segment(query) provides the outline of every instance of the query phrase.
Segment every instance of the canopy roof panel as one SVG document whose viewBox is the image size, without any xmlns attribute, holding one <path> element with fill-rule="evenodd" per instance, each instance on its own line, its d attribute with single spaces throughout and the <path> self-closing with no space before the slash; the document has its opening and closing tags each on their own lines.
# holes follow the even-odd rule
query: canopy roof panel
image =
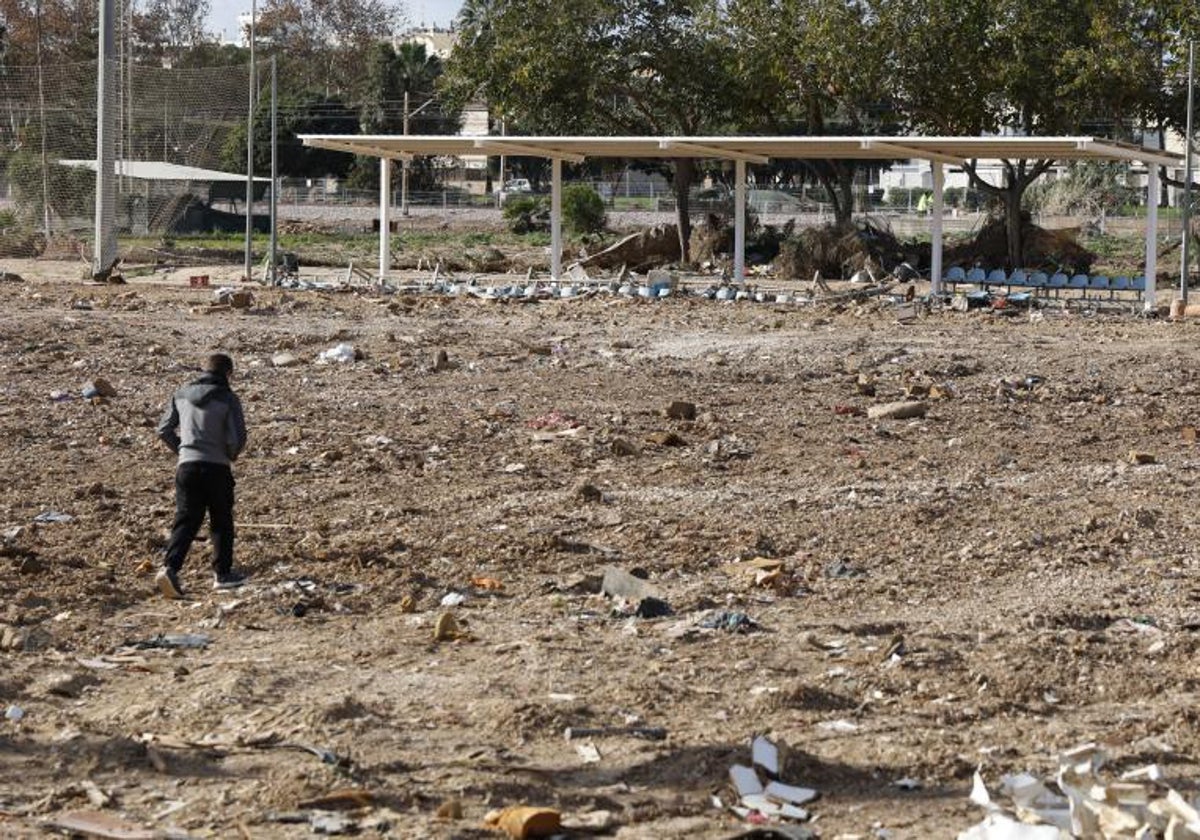
<svg viewBox="0 0 1200 840">
<path fill-rule="evenodd" d="M 468 137 L 444 135 L 300 135 L 305 145 L 377 157 L 400 158 L 419 156 L 524 155 L 579 162 L 588 157 L 653 158 L 718 158 L 763 163 L 770 159 L 924 159 L 953 164 L 975 159 L 1131 160 L 1153 165 L 1178 165 L 1181 154 L 1090 137 L 929 137 L 925 136 L 845 137 L 736 136 L 708 137 L 556 137 L 542 136 Z"/>
<path fill-rule="evenodd" d="M 114 161 L 114 174 L 140 180 L 163 181 L 238 182 L 245 183 L 246 175 L 159 161 L 119 161 Z M 94 159 L 63 159 L 58 161 L 63 166 L 96 170 L 98 162 Z M 254 181 L 269 182 L 269 177 L 256 177 Z"/>
</svg>

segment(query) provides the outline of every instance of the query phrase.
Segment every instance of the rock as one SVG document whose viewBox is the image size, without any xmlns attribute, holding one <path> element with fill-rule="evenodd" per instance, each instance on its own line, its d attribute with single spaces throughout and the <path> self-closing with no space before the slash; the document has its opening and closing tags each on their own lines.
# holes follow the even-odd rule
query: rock
<svg viewBox="0 0 1200 840">
<path fill-rule="evenodd" d="M 604 568 L 604 575 L 601 585 L 602 594 L 615 598 L 621 598 L 631 601 L 640 602 L 648 598 L 661 599 L 661 595 L 657 589 L 647 581 L 619 568 L 610 566 Z"/>
<path fill-rule="evenodd" d="M 928 410 L 928 406 L 925 402 L 917 401 L 904 401 L 876 405 L 869 407 L 867 413 L 868 419 L 906 419 L 924 417 Z"/>
<path fill-rule="evenodd" d="M 610 444 L 613 454 L 620 456 L 635 456 L 640 455 L 640 450 L 631 442 L 623 438 L 614 438 Z"/>
<path fill-rule="evenodd" d="M 1156 458 L 1152 453 L 1135 450 L 1131 450 L 1128 454 L 1127 458 L 1130 464 L 1139 465 L 1153 464 L 1156 463 Z"/>
<path fill-rule="evenodd" d="M 686 441 L 680 436 L 673 432 L 659 431 L 648 434 L 646 440 L 653 444 L 663 446 L 678 447 L 687 446 Z"/>
<path fill-rule="evenodd" d="M 587 502 L 602 501 L 603 495 L 599 488 L 592 484 L 587 482 L 583 482 L 575 487 L 573 493 Z"/>
<path fill-rule="evenodd" d="M 449 360 L 448 355 L 445 350 L 438 350 L 435 356 L 432 366 L 432 370 L 436 372 L 440 372 L 453 369 L 456 366 Z"/>
<path fill-rule="evenodd" d="M 274 354 L 271 358 L 271 362 L 273 366 L 282 368 L 294 366 L 300 364 L 301 360 L 294 354 L 285 351 Z"/>
<path fill-rule="evenodd" d="M 678 400 L 674 400 L 665 410 L 666 416 L 671 419 L 691 421 L 696 419 L 697 413 L 696 407 L 694 403 Z"/>
<path fill-rule="evenodd" d="M 84 689 L 101 682 L 97 676 L 87 672 L 72 673 L 68 672 L 50 673 L 40 684 L 39 688 L 44 694 L 72 698 L 80 697 Z"/>
<path fill-rule="evenodd" d="M 84 386 L 83 393 L 85 397 L 98 396 L 109 398 L 117 397 L 118 393 L 114 386 L 105 379 L 98 377 Z"/>
</svg>

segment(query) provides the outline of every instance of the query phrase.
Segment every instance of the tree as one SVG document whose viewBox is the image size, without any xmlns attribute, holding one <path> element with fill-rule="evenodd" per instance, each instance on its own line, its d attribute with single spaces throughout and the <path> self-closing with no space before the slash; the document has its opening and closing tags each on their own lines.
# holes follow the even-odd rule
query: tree
<svg viewBox="0 0 1200 840">
<path fill-rule="evenodd" d="M 337 98 L 328 98 L 312 93 L 280 95 L 277 105 L 277 132 L 279 176 L 284 177 L 322 177 L 326 175 L 346 177 L 354 159 L 341 152 L 303 146 L 298 134 L 352 134 L 357 127 L 357 115 L 353 109 Z M 271 149 L 270 100 L 260 97 L 255 108 L 255 173 L 270 172 Z M 246 124 L 242 122 L 227 135 L 221 151 L 221 167 L 227 171 L 245 173 L 246 151 Z"/>
<path fill-rule="evenodd" d="M 360 101 L 361 129 L 366 134 L 443 134 L 456 132 L 461 119 L 457 111 L 441 107 L 436 95 L 436 83 L 442 72 L 442 61 L 435 55 L 429 55 L 423 42 L 404 42 L 394 49 L 390 43 L 380 42 L 372 49 L 366 70 L 366 79 Z M 429 158 L 418 158 L 409 163 L 409 185 L 414 189 L 433 189 L 436 185 L 436 173 Z M 378 160 L 373 157 L 360 157 L 355 162 L 354 183 L 365 184 L 374 180 L 378 172 Z"/>
<path fill-rule="evenodd" d="M 894 133 L 896 126 L 883 57 L 892 44 L 883 39 L 878 17 L 865 0 L 734 0 L 729 5 L 730 42 L 737 46 L 737 66 L 747 98 L 743 103 L 754 115 L 752 127 L 773 133 L 807 135 L 878 135 Z M 848 223 L 853 209 L 853 185 L 856 173 L 866 167 L 879 167 L 878 161 L 819 160 L 799 162 L 800 171 L 826 189 L 838 223 Z M 782 161 L 775 170 L 786 177 L 795 164 Z"/>
<path fill-rule="evenodd" d="M 931 134 L 965 135 L 997 133 L 1061 135 L 1090 129 L 1099 136 L 1128 137 L 1154 104 L 1153 85 L 1145 82 L 1151 66 L 1143 59 L 1147 34 L 1130 25 L 1129 13 L 1147 5 L 1126 0 L 1064 0 L 1054 3 L 1031 3 L 1026 0 L 872 0 L 891 41 L 906 45 L 889 53 L 889 70 L 901 114 L 908 128 Z M 963 165 L 973 187 L 1001 202 L 1005 212 L 1009 261 L 1016 267 L 1023 262 L 1021 203 L 1025 190 L 1054 164 L 1054 160 L 1003 160 L 1003 183 L 996 186 L 980 178 L 976 160 Z"/>
<path fill-rule="evenodd" d="M 692 135 L 727 132 L 733 124 L 739 81 L 730 71 L 735 54 L 722 32 L 719 0 L 579 0 L 570 4 L 549 0 L 509 0 L 505 2 L 468 2 L 458 21 L 461 41 L 447 63 L 443 92 L 457 105 L 482 98 L 497 112 L 515 117 L 530 133 L 559 134 Z M 690 232 L 688 192 L 696 177 L 696 162 L 689 157 L 671 161 L 681 251 L 686 262 Z"/>
<path fill-rule="evenodd" d="M 288 79 L 288 88 L 295 92 L 308 91 L 352 100 L 357 97 L 364 75 L 362 71 L 372 50 L 379 41 L 388 39 L 402 19 L 400 9 L 386 0 L 266 0 L 261 9 L 255 35 L 272 46 L 278 56 L 280 79 Z"/>
<path fill-rule="evenodd" d="M 186 52 L 208 41 L 204 26 L 211 8 L 210 0 L 146 0 L 144 9 L 132 13 L 132 35 L 142 60 L 150 59 L 156 63 L 177 63 Z"/>
</svg>

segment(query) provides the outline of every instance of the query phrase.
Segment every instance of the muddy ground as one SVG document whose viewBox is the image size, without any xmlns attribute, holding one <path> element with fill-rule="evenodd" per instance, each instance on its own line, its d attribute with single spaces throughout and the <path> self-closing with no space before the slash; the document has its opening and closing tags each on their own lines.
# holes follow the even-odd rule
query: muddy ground
<svg viewBox="0 0 1200 840">
<path fill-rule="evenodd" d="M 604 299 L 527 303 L 259 289 L 249 310 L 209 311 L 210 293 L 177 277 L 104 288 L 77 283 L 77 267 L 20 264 L 25 281 L 0 284 L 0 540 L 0 835 L 39 838 L 66 812 L 101 811 L 145 828 L 197 837 L 307 837 L 339 825 L 315 809 L 330 792 L 355 787 L 371 802 L 339 818 L 366 836 L 485 838 L 488 810 L 521 803 L 559 808 L 578 836 L 731 838 L 748 827 L 711 800 L 728 796 L 728 767 L 749 761 L 748 739 L 761 732 L 791 747 L 783 777 L 820 790 L 809 826 L 821 837 L 950 838 L 982 817 L 967 800 L 973 771 L 1053 773 L 1059 750 L 1101 740 L 1118 770 L 1159 761 L 1175 788 L 1193 795 L 1200 751 L 1194 701 L 1200 661 L 1196 536 L 1197 326 L 1116 315 L 937 312 L 905 325 L 873 304 L 811 307 Z M 183 578 L 194 600 L 167 603 L 151 591 L 172 508 L 172 458 L 152 430 L 168 396 L 214 348 L 233 354 L 252 439 L 238 466 L 237 556 L 253 583 L 235 594 L 210 591 L 206 542 L 195 545 Z M 595 589 L 606 567 L 642 570 L 674 614 L 641 619 Z M 928 400 L 924 418 L 870 420 L 864 410 L 911 394 Z M 567 741 L 566 727 L 663 727 L 663 741 L 617 734 Z M 724 566 L 754 557 L 780 561 L 783 571 L 763 585 Z M 204 634 L 206 648 L 162 649 L 160 634 Z M 468 635 L 436 642 L 434 625 L 449 611 Z M 362 359 L 318 365 L 318 353 L 348 343 Z M 116 395 L 87 401 L 80 389 L 103 377 Z M 694 420 L 666 416 L 672 400 L 695 404 Z"/>
</svg>

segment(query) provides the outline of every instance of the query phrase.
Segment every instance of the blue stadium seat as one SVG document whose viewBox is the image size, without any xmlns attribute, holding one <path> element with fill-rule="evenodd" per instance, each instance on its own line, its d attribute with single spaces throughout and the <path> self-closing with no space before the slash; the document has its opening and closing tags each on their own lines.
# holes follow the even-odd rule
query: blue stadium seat
<svg viewBox="0 0 1200 840">
<path fill-rule="evenodd" d="M 1053 290 L 1056 296 L 1058 295 L 1060 290 L 1067 287 L 1069 279 L 1065 273 L 1057 272 L 1048 279 L 1047 288 Z"/>
<path fill-rule="evenodd" d="M 976 267 L 969 270 L 966 274 L 966 282 L 971 284 L 982 285 L 986 283 L 987 275 L 984 269 Z"/>
<path fill-rule="evenodd" d="M 1029 275 L 1027 279 L 1027 285 L 1034 288 L 1043 288 L 1047 286 L 1049 282 L 1049 277 L 1045 272 L 1037 271 Z"/>
<path fill-rule="evenodd" d="M 997 285 L 1007 285 L 1007 277 L 1006 272 L 1002 269 L 993 269 L 987 276 L 984 282 L 986 286 Z"/>
<path fill-rule="evenodd" d="M 1089 291 L 1098 292 L 1110 292 L 1111 287 L 1110 282 L 1110 278 L 1106 275 L 1094 275 L 1090 277 L 1088 287 Z"/>
<path fill-rule="evenodd" d="M 1012 272 L 1007 281 L 1009 286 L 1016 287 L 1024 287 L 1029 285 L 1028 277 L 1025 271 L 1021 269 L 1017 269 Z"/>
<path fill-rule="evenodd" d="M 1084 290 L 1088 288 L 1089 278 L 1087 274 L 1076 274 L 1071 277 L 1066 285 L 1068 289 Z"/>
<path fill-rule="evenodd" d="M 952 266 L 944 273 L 943 281 L 947 284 L 952 286 L 957 284 L 966 282 L 966 271 L 960 266 Z"/>
<path fill-rule="evenodd" d="M 1132 283 L 1131 278 L 1124 276 L 1119 276 L 1112 278 L 1110 289 L 1112 293 L 1130 291 L 1132 287 Z"/>
</svg>

